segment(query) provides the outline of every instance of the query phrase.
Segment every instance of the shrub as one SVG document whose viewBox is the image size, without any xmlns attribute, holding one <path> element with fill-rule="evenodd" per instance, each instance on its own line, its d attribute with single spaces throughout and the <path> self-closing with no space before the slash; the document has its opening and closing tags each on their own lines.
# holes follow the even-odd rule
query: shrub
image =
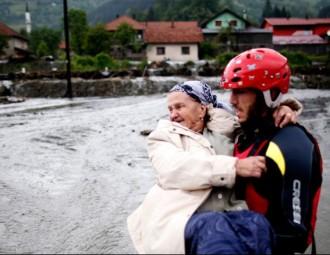
<svg viewBox="0 0 330 255">
<path fill-rule="evenodd" d="M 281 53 L 282 54 L 286 57 L 287 57 L 289 64 L 292 68 L 299 67 L 307 67 L 311 66 L 312 62 L 309 56 L 303 52 L 295 51 L 282 50 Z"/>
<path fill-rule="evenodd" d="M 185 62 L 183 66 L 189 68 L 190 68 L 195 66 L 195 63 L 194 62 L 190 60 L 190 61 Z"/>
<path fill-rule="evenodd" d="M 95 56 L 95 58 L 96 66 L 100 69 L 102 69 L 106 67 L 110 68 L 114 68 L 116 65 L 114 61 L 108 54 L 104 53 L 100 53 Z"/>
<path fill-rule="evenodd" d="M 235 52 L 228 52 L 221 54 L 216 57 L 216 63 L 221 67 L 225 67 L 231 59 L 237 55 L 239 53 Z"/>
<path fill-rule="evenodd" d="M 326 55 L 310 55 L 309 57 L 312 62 L 323 63 L 321 64 L 326 64 L 328 56 Z"/>
<path fill-rule="evenodd" d="M 37 50 L 36 48 L 36 53 L 39 58 L 48 54 L 49 52 L 49 51 L 48 47 L 45 41 L 41 41 L 38 45 Z"/>
<path fill-rule="evenodd" d="M 75 55 L 72 60 L 72 69 L 75 71 L 93 71 L 97 69 L 95 58 L 94 58 L 90 56 L 83 56 Z"/>
<path fill-rule="evenodd" d="M 144 71 L 144 70 L 148 65 L 148 61 L 145 59 L 144 59 L 139 63 L 138 68 L 139 70 Z"/>
<path fill-rule="evenodd" d="M 218 52 L 219 48 L 217 43 L 210 41 L 205 41 L 200 44 L 200 55 L 201 59 L 210 59 L 214 58 L 214 57 Z"/>
<path fill-rule="evenodd" d="M 126 60 L 120 60 L 122 61 L 118 60 L 118 69 L 127 69 L 131 66 L 128 60 L 124 59 Z"/>
</svg>

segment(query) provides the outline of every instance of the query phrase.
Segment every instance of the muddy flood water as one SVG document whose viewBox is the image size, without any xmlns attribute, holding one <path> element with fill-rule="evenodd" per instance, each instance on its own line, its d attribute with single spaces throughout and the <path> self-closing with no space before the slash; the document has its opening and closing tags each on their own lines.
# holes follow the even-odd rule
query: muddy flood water
<svg viewBox="0 0 330 255">
<path fill-rule="evenodd" d="M 146 137 L 141 135 L 141 131 L 154 128 L 160 118 L 167 118 L 167 112 L 165 95 L 113 98 L 76 98 L 72 100 L 62 99 L 30 99 L 22 103 L 0 105 L 0 253 L 135 253 L 126 229 L 126 218 L 139 204 L 155 180 L 146 151 Z M 330 190 L 329 185 L 330 151 L 330 91 L 308 90 L 293 90 L 291 93 L 303 102 L 305 108 L 300 120 L 316 137 L 319 141 L 324 160 L 324 183 L 320 202 L 316 234 L 318 253 L 330 253 Z M 228 99 L 228 94 L 219 94 L 219 98 Z"/>
</svg>

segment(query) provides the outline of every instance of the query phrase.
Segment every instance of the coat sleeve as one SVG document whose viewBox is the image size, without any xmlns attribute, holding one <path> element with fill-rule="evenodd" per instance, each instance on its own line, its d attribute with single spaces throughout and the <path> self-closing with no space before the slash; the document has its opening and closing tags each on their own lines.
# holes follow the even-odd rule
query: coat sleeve
<svg viewBox="0 0 330 255">
<path fill-rule="evenodd" d="M 163 189 L 172 189 L 195 190 L 209 188 L 213 186 L 222 186 L 230 188 L 234 185 L 236 174 L 235 166 L 237 158 L 229 156 L 219 155 L 211 155 L 211 153 L 185 151 L 182 147 L 178 146 L 178 143 L 172 140 L 166 132 L 158 131 L 153 131 L 148 138 L 148 151 L 153 167 L 156 172 L 158 183 Z"/>
<path fill-rule="evenodd" d="M 280 105 L 285 105 L 291 108 L 292 110 L 297 112 L 297 115 L 301 115 L 301 114 L 303 110 L 303 106 L 296 98 L 289 96 L 287 97 L 286 97 L 281 101 Z"/>
</svg>

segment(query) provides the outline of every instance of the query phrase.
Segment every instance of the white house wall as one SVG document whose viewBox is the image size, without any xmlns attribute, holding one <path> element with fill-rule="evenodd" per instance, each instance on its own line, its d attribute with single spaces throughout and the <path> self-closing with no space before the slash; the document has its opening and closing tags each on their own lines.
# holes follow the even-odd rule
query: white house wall
<svg viewBox="0 0 330 255">
<path fill-rule="evenodd" d="M 13 47 L 26 50 L 28 49 L 28 45 L 26 41 L 24 40 L 23 40 L 16 38 L 11 38 L 9 42 L 9 44 Z"/>
<path fill-rule="evenodd" d="M 8 41 L 8 46 L 7 50 L 10 51 L 14 51 L 15 48 L 24 49 L 22 50 L 27 50 L 28 48 L 27 42 L 16 38 L 10 38 Z"/>
<path fill-rule="evenodd" d="M 1 57 L 1 58 L 16 57 L 15 48 L 22 49 L 22 50 L 26 50 L 28 49 L 28 45 L 26 41 L 18 38 L 13 37 L 8 40 L 8 47 L 4 49 L 4 53 Z"/>
<path fill-rule="evenodd" d="M 198 59 L 198 45 L 196 44 L 149 44 L 146 51 L 147 55 L 147 60 L 150 61 L 162 61 L 165 59 L 173 61 L 197 61 Z M 187 55 L 182 54 L 181 49 L 183 47 L 189 47 L 190 49 L 190 53 L 191 54 Z M 165 54 L 163 55 L 157 55 L 157 47 L 164 47 L 165 49 Z"/>
</svg>

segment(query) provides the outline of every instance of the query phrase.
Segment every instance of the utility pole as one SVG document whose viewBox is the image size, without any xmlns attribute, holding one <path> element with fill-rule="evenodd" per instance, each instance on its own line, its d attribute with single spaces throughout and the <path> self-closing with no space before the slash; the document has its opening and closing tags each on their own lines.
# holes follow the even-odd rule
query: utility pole
<svg viewBox="0 0 330 255">
<path fill-rule="evenodd" d="M 68 13 L 67 0 L 63 0 L 63 4 L 64 20 L 65 43 L 66 57 L 66 71 L 67 85 L 67 89 L 65 94 L 64 97 L 67 97 L 72 98 L 72 93 L 71 74 L 71 70 L 70 51 L 70 43 L 69 36 Z"/>
</svg>

